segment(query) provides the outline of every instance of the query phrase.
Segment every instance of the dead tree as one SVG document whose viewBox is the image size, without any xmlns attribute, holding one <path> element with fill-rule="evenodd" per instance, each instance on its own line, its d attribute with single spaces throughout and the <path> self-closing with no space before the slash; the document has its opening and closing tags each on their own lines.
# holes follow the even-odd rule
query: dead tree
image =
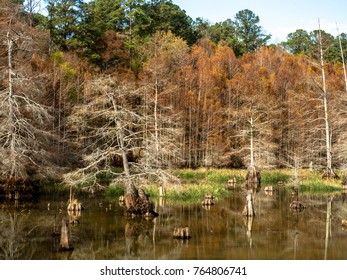
<svg viewBox="0 0 347 280">
<path fill-rule="evenodd" d="M 70 238 L 68 226 L 66 219 L 67 218 L 62 218 L 62 223 L 61 230 L 60 241 L 59 250 L 64 251 L 69 251 L 73 250 L 73 248 L 70 243 Z"/>
<path fill-rule="evenodd" d="M 246 185 L 247 189 L 251 189 L 255 191 L 253 192 L 258 192 L 261 182 L 260 172 L 256 170 L 255 166 L 252 166 L 248 168 L 246 178 Z"/>
<path fill-rule="evenodd" d="M 0 173 L 1 177 L 7 179 L 12 185 L 16 186 L 18 181 L 25 181 L 29 178 L 29 174 L 46 174 L 52 165 L 49 160 L 50 154 L 47 149 L 50 141 L 54 136 L 48 131 L 48 124 L 52 123 L 53 119 L 47 106 L 43 105 L 39 97 L 44 92 L 43 77 L 32 68 L 31 61 L 38 47 L 33 39 L 35 35 L 39 36 L 35 31 L 23 23 L 18 15 L 19 7 L 11 3 L 7 10 L 9 14 L 7 24 L 0 23 L 0 45 L 6 49 L 6 53 L 3 53 L 3 61 L 6 62 L 6 66 L 0 68 L 0 74 L 3 78 L 0 93 L 0 166 Z"/>
<path fill-rule="evenodd" d="M 325 178 L 338 178 L 337 174 L 333 171 L 332 166 L 332 158 L 331 137 L 329 120 L 328 107 L 327 95 L 326 82 L 324 60 L 322 42 L 322 38 L 320 25 L 320 21 L 318 19 L 319 29 L 319 34 L 318 38 L 320 51 L 320 63 L 322 75 L 322 86 L 323 96 L 324 112 L 325 132 L 326 152 L 326 157 L 327 161 L 326 166 L 326 170 L 322 177 Z"/>
<path fill-rule="evenodd" d="M 250 129 L 250 165 L 248 168 L 246 178 L 246 185 L 247 189 L 252 189 L 257 190 L 260 186 L 260 173 L 256 170 L 254 156 L 254 137 L 255 119 L 254 121 L 252 116 L 250 120 L 249 119 Z"/>
<path fill-rule="evenodd" d="M 251 189 L 247 191 L 246 202 L 246 204 L 242 213 L 244 215 L 248 217 L 251 216 L 255 216 L 254 205 L 254 199 L 253 192 Z"/>
<path fill-rule="evenodd" d="M 133 153 L 140 153 L 145 147 L 142 146 L 143 142 L 143 129 L 146 124 L 145 119 L 141 114 L 140 108 L 137 108 L 134 102 L 138 97 L 138 93 L 134 84 L 120 84 L 116 78 L 108 77 L 102 77 L 86 85 L 85 103 L 79 106 L 75 106 L 73 114 L 69 120 L 73 132 L 88 143 L 89 150 L 84 155 L 85 167 L 79 169 L 66 175 L 65 180 L 71 184 L 81 183 L 90 185 L 85 189 L 91 192 L 96 189 L 102 189 L 108 186 L 103 186 L 98 182 L 97 178 L 99 174 L 107 174 L 112 177 L 114 183 L 123 183 L 125 187 L 124 204 L 124 212 L 126 216 L 138 216 L 153 217 L 157 215 L 154 211 L 153 205 L 143 190 L 140 190 L 135 186 L 141 182 L 141 178 L 160 174 L 156 169 L 151 170 L 137 162 L 129 162 L 128 154 Z M 114 171 L 114 157 L 122 158 L 123 173 Z"/>
<path fill-rule="evenodd" d="M 250 124 L 250 165 L 248 168 L 246 178 L 246 189 L 247 187 L 246 203 L 245 207 L 243 211 L 243 215 L 247 216 L 253 216 L 255 215 L 254 206 L 254 202 L 255 194 L 259 191 L 260 185 L 260 173 L 256 170 L 254 158 L 254 121 L 252 116 L 249 122 Z"/>
</svg>

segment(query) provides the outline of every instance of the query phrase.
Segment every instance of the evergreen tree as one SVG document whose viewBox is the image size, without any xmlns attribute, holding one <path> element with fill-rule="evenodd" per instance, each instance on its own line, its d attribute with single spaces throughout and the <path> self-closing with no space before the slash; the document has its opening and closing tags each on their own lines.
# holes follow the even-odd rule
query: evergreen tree
<svg viewBox="0 0 347 280">
<path fill-rule="evenodd" d="M 289 33 L 287 37 L 287 41 L 281 43 L 282 46 L 291 53 L 296 55 L 301 53 L 309 56 L 315 59 L 319 59 L 319 45 L 317 40 L 319 31 L 315 30 L 309 33 L 302 29 L 297 29 L 295 32 Z M 342 62 L 339 38 L 333 36 L 325 31 L 321 30 L 322 40 L 322 44 L 324 55 L 324 59 L 329 62 Z M 346 34 L 341 34 L 340 36 L 342 48 L 344 53 L 346 53 L 347 39 Z"/>
<path fill-rule="evenodd" d="M 226 43 L 227 45 L 233 49 L 234 53 L 238 56 L 242 54 L 243 52 L 243 44 L 238 40 L 236 28 L 231 19 L 228 19 L 224 21 L 223 22 L 214 24 L 210 27 L 211 31 L 211 40 L 216 44 L 217 44 L 222 41 Z"/>
<path fill-rule="evenodd" d="M 171 31 L 175 35 L 185 40 L 190 44 L 197 42 L 198 35 L 193 29 L 192 25 L 194 21 L 187 15 L 185 11 L 180 9 L 178 5 L 173 4 L 171 0 L 152 0 L 151 2 L 145 3 L 141 7 L 142 11 L 135 16 L 134 27 L 136 30 L 138 36 L 143 37 L 147 37 L 159 31 Z"/>
<path fill-rule="evenodd" d="M 294 54 L 298 54 L 302 53 L 306 54 L 310 53 L 310 52 L 312 48 L 312 42 L 310 36 L 308 32 L 302 29 L 297 29 L 295 32 L 289 33 L 287 37 L 287 41 L 282 43 L 282 44 L 290 53 Z"/>
<path fill-rule="evenodd" d="M 259 24 L 260 20 L 258 16 L 257 16 L 251 11 L 247 9 L 238 12 L 235 17 L 234 24 L 238 38 L 241 42 L 243 46 L 243 53 L 256 51 L 260 47 L 266 44 L 269 39 L 270 41 L 271 35 L 264 34 L 263 28 Z"/>
<path fill-rule="evenodd" d="M 123 28 L 125 20 L 124 15 L 124 7 L 122 4 L 123 0 L 97 0 L 81 5 L 80 13 L 82 14 L 81 21 L 78 26 L 78 30 L 76 33 L 75 45 L 77 48 L 78 53 L 95 63 L 101 65 L 102 61 L 102 54 L 107 48 L 107 44 L 105 41 L 105 33 L 110 30 L 121 32 Z"/>
<path fill-rule="evenodd" d="M 50 32 L 51 48 L 54 46 L 63 51 L 67 51 L 72 50 L 75 44 L 76 44 L 75 39 L 76 33 L 78 29 L 78 24 L 81 18 L 80 10 L 80 6 L 83 2 L 79 0 L 48 0 L 47 6 L 48 14 L 48 28 Z"/>
</svg>

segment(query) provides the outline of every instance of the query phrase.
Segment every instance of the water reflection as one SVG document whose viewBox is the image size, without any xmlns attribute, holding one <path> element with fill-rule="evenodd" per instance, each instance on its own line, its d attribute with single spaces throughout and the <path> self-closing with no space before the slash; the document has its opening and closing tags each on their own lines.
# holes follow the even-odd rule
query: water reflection
<svg viewBox="0 0 347 280">
<path fill-rule="evenodd" d="M 327 208 L 326 225 L 326 229 L 325 246 L 325 250 L 324 259 L 327 260 L 328 252 L 328 246 L 329 238 L 331 238 L 332 234 L 331 221 L 332 223 L 332 202 L 333 198 L 331 197 L 329 197 L 327 203 Z"/>
<path fill-rule="evenodd" d="M 153 220 L 135 219 L 124 219 L 122 208 L 117 203 L 100 198 L 84 198 L 85 211 L 70 215 L 64 210 L 66 198 L 43 199 L 32 205 L 18 205 L 3 203 L 0 212 L 0 259 L 7 259 L 168 259 L 347 259 L 347 245 L 345 241 L 347 233 L 341 225 L 341 221 L 347 218 L 347 210 L 344 196 L 336 195 L 330 205 L 328 197 L 318 196 L 300 195 L 300 200 L 308 207 L 303 211 L 293 211 L 289 206 L 291 202 L 291 191 L 281 187 L 275 187 L 269 192 L 262 189 L 257 194 L 254 203 L 255 216 L 248 217 L 241 214 L 245 205 L 246 190 L 235 191 L 228 199 L 216 199 L 211 207 L 204 207 L 199 203 L 174 204 L 162 198 L 155 203 L 156 210 L 160 215 Z M 65 252 L 59 251 L 60 238 L 52 233 L 60 230 L 62 217 L 66 217 L 73 251 Z M 192 238 L 188 240 L 178 240 L 173 238 L 173 232 L 175 227 L 189 227 Z"/>
<path fill-rule="evenodd" d="M 127 220 L 125 227 L 125 256 L 124 254 L 125 259 L 146 259 L 153 254 L 154 249 L 155 251 L 155 233 L 154 228 L 152 223 L 142 219 L 140 220 Z"/>
<path fill-rule="evenodd" d="M 37 242 L 29 242 L 35 238 L 36 231 L 40 228 L 41 224 L 40 219 L 32 219 L 32 211 L 24 205 L 20 205 L 19 201 L 15 200 L 13 203 L 7 204 L 1 204 L 0 219 L 0 224 L 1 228 L 0 235 L 0 259 L 10 260 L 25 259 L 32 259 L 33 256 L 37 249 Z"/>
</svg>

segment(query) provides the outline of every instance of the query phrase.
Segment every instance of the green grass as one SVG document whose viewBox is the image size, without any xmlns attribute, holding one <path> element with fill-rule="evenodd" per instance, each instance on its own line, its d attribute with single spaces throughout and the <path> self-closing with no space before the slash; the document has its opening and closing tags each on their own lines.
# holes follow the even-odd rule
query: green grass
<svg viewBox="0 0 347 280">
<path fill-rule="evenodd" d="M 217 199 L 229 196 L 231 192 L 227 190 L 228 180 L 235 178 L 238 185 L 243 184 L 246 173 L 246 170 L 215 169 L 178 169 L 171 173 L 181 180 L 181 186 L 169 186 L 166 190 L 166 198 L 173 201 L 202 201 L 205 195 L 209 193 L 214 195 Z"/>
<path fill-rule="evenodd" d="M 231 195 L 231 192 L 226 189 L 229 179 L 235 178 L 237 182 L 237 186 L 244 186 L 247 170 L 223 169 L 204 169 L 179 169 L 170 171 L 173 175 L 180 179 L 180 184 L 168 184 L 165 189 L 166 193 L 166 199 L 173 201 L 201 201 L 206 193 L 211 193 L 217 198 L 222 198 Z M 294 170 L 290 169 L 268 169 L 260 170 L 262 186 L 269 185 L 275 185 L 280 183 L 289 188 L 297 183 L 300 191 L 306 193 L 313 193 L 317 194 L 341 191 L 341 180 L 322 180 L 322 172 L 306 170 L 299 170 L 298 175 L 299 182 L 294 182 Z M 110 182 L 112 179 L 112 175 L 105 173 L 99 175 L 97 179 L 101 183 L 106 186 L 105 192 L 105 196 L 111 199 L 124 195 L 124 185 L 120 184 L 114 185 Z M 62 183 L 47 181 L 42 187 L 44 191 L 57 192 L 61 190 L 70 188 Z M 147 193 L 153 198 L 159 197 L 159 185 L 154 185 L 138 186 L 144 188 Z M 77 190 L 84 186 L 73 186 Z"/>
<path fill-rule="evenodd" d="M 53 182 L 41 182 L 40 184 L 39 191 L 42 193 L 56 193 L 54 194 L 60 193 L 64 193 L 68 191 L 69 191 L 69 186 L 63 183 L 55 182 L 51 181 Z"/>
<path fill-rule="evenodd" d="M 201 201 L 207 193 L 213 194 L 217 199 L 232 195 L 227 189 L 229 179 L 235 178 L 237 182 L 237 186 L 244 186 L 247 170 L 215 169 L 178 169 L 171 172 L 174 176 L 180 179 L 180 184 L 167 184 L 165 191 L 167 200 L 181 202 L 194 202 Z M 301 192 L 310 193 L 329 193 L 341 190 L 341 180 L 323 180 L 321 172 L 306 170 L 299 170 L 299 188 Z M 269 170 L 260 170 L 261 178 L 261 183 L 263 186 L 268 185 L 275 185 L 280 183 L 289 188 L 294 185 L 294 170 L 290 169 L 273 169 Z M 109 186 L 106 191 L 106 197 L 112 197 L 124 194 L 124 186 L 119 185 L 117 186 Z M 154 185 L 138 186 L 145 189 L 146 193 L 150 194 L 152 199 L 159 197 L 159 185 Z"/>
<path fill-rule="evenodd" d="M 299 189 L 301 193 L 307 193 L 318 194 L 338 192 L 341 192 L 341 187 L 334 185 L 336 184 L 331 184 L 323 183 L 319 181 L 315 181 L 317 182 L 311 182 L 308 184 L 304 183 L 299 186 Z"/>
<path fill-rule="evenodd" d="M 261 183 L 265 185 L 277 184 L 281 182 L 284 184 L 288 183 L 293 177 L 293 170 L 285 169 L 275 169 L 273 170 L 266 170 L 260 171 L 261 179 Z"/>
<path fill-rule="evenodd" d="M 292 187 L 296 184 L 299 188 L 300 192 L 307 193 L 317 194 L 322 193 L 329 193 L 339 191 L 341 191 L 342 184 L 340 179 L 322 179 L 322 173 L 318 171 L 303 169 L 298 171 L 298 182 L 295 182 L 294 174 L 294 170 L 288 169 L 277 169 L 275 170 L 268 170 L 261 173 L 262 179 L 262 184 L 272 184 L 276 182 L 282 181 L 286 187 Z"/>
<path fill-rule="evenodd" d="M 223 185 L 226 186 L 229 179 L 235 178 L 239 182 L 243 182 L 246 175 L 246 170 L 242 170 L 220 169 L 178 169 L 180 170 L 175 170 L 171 173 L 179 178 L 183 184 L 211 184 L 219 186 Z"/>
<path fill-rule="evenodd" d="M 122 195 L 124 195 L 125 190 L 125 186 L 122 184 L 118 184 L 114 185 L 111 185 L 106 188 L 105 193 L 106 198 L 114 198 L 118 197 Z"/>
<path fill-rule="evenodd" d="M 217 187 L 212 185 L 202 184 L 186 184 L 182 185 L 170 185 L 165 188 L 165 199 L 175 202 L 201 202 L 206 194 L 211 194 L 217 199 L 219 199 L 230 195 L 229 191 L 222 187 Z M 159 187 L 153 185 L 151 186 L 146 186 L 145 189 L 146 193 L 149 193 L 151 198 L 159 198 Z"/>
<path fill-rule="evenodd" d="M 165 191 L 165 197 L 167 200 L 181 202 L 201 202 L 207 193 L 214 195 L 218 199 L 228 196 L 232 193 L 227 190 L 228 180 L 234 178 L 237 180 L 238 184 L 242 184 L 246 174 L 246 170 L 213 169 L 178 169 L 170 172 L 179 179 L 181 184 L 177 185 L 167 185 Z M 147 186 L 146 191 L 153 197 L 159 197 L 159 186 Z"/>
<path fill-rule="evenodd" d="M 342 184 L 341 179 L 322 179 L 322 174 L 316 171 L 302 170 L 301 170 L 299 174 L 300 174 L 300 186 L 299 184 L 300 191 L 304 192 L 313 193 L 329 193 L 337 191 L 341 191 Z"/>
<path fill-rule="evenodd" d="M 180 178 L 183 186 L 184 197 L 193 197 L 186 188 L 198 193 L 207 190 L 211 192 L 220 192 L 225 195 L 224 191 L 227 184 L 228 180 L 235 177 L 238 185 L 244 185 L 247 171 L 243 170 L 215 169 L 200 169 L 194 170 L 190 169 L 174 170 L 173 173 L 174 175 Z M 322 179 L 322 173 L 318 171 L 313 171 L 304 169 L 306 170 L 299 170 L 298 173 L 299 185 L 300 191 L 308 193 L 330 193 L 332 192 L 341 191 L 341 179 Z M 262 185 L 271 185 L 282 184 L 287 187 L 292 187 L 294 183 L 294 169 L 265 169 L 260 171 Z"/>
<path fill-rule="evenodd" d="M 247 170 L 225 169 L 183 169 L 179 170 L 176 170 L 171 173 L 181 179 L 182 184 L 187 184 L 202 183 L 211 184 L 219 186 L 223 185 L 226 186 L 229 179 L 235 178 L 237 182 L 243 184 L 245 181 Z M 272 169 L 266 170 L 260 170 L 261 180 L 262 184 L 276 184 L 280 182 L 287 183 L 292 179 L 294 174 L 293 170 L 287 169 Z"/>
</svg>

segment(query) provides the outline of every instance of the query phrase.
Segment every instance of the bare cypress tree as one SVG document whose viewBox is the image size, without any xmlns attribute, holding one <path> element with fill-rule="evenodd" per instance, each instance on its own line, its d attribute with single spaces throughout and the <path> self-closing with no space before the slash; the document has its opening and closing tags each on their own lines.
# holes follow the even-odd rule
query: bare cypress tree
<svg viewBox="0 0 347 280">
<path fill-rule="evenodd" d="M 124 183 L 125 187 L 125 214 L 130 215 L 157 215 L 153 210 L 153 206 L 144 191 L 136 188 L 136 184 L 143 182 L 142 180 L 152 176 L 160 176 L 159 172 L 155 169 L 149 171 L 148 166 L 143 166 L 139 162 L 129 161 L 129 155 L 140 156 L 144 148 L 144 130 L 146 117 L 142 116 L 136 103 L 139 96 L 139 90 L 131 83 L 121 83 L 114 77 L 102 77 L 92 81 L 86 87 L 86 91 L 84 97 L 84 103 L 75 107 L 69 121 L 70 132 L 77 136 L 79 142 L 84 141 L 83 154 L 84 167 L 65 175 L 66 182 L 73 184 L 84 184 L 86 190 L 93 192 L 98 189 L 102 189 L 105 187 L 99 183 L 98 178 L 101 174 L 107 174 L 112 177 L 113 183 Z M 115 169 L 117 159 L 121 159 L 123 168 L 122 173 Z"/>
<path fill-rule="evenodd" d="M 157 32 L 153 36 L 147 51 L 149 55 L 149 59 L 144 65 L 143 73 L 146 78 L 143 85 L 145 89 L 145 100 L 144 109 L 148 119 L 146 123 L 146 138 L 147 142 L 146 153 L 143 158 L 148 164 L 160 168 L 164 168 L 170 166 L 181 160 L 179 154 L 181 148 L 177 140 L 178 136 L 183 134 L 180 120 L 181 116 L 174 113 L 174 98 L 177 87 L 173 81 L 177 69 L 183 65 L 183 61 L 186 56 L 187 46 L 184 41 L 176 37 L 171 33 L 161 33 Z"/>
<path fill-rule="evenodd" d="M 318 39 L 319 43 L 320 55 L 320 63 L 322 75 L 322 86 L 323 96 L 324 114 L 325 130 L 325 134 L 326 140 L 325 138 L 326 146 L 326 171 L 323 175 L 324 178 L 335 178 L 338 176 L 333 172 L 332 167 L 332 158 L 331 139 L 330 126 L 329 122 L 328 105 L 327 96 L 326 81 L 324 65 L 324 61 L 323 50 L 320 23 L 319 19 L 318 18 L 319 30 Z"/>
<path fill-rule="evenodd" d="M 18 12 L 19 6 L 9 3 L 2 3 L 7 5 L 6 13 L 7 17 L 0 21 L 1 29 L 0 35 L 2 55 L 0 74 L 2 86 L 0 93 L 0 172 L 2 179 L 15 185 L 20 181 L 26 181 L 30 175 L 48 171 L 49 167 L 48 163 L 50 155 L 46 148 L 48 143 L 52 136 L 46 129 L 48 124 L 52 121 L 48 108 L 40 102 L 44 91 L 42 84 L 43 77 L 33 71 L 31 63 L 33 56 L 37 50 L 34 38 L 36 34 L 31 32 L 36 32 L 28 27 L 26 23 L 22 22 Z M 3 7 L 0 8 L 4 11 Z"/>
</svg>

